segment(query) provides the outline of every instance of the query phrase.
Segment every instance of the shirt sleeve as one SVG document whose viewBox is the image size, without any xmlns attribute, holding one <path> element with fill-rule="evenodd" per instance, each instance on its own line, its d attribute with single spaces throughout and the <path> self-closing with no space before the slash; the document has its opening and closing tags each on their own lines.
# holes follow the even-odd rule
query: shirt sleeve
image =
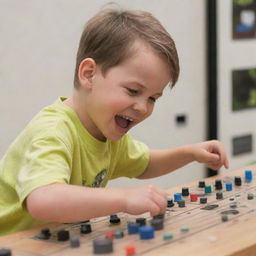
<svg viewBox="0 0 256 256">
<path fill-rule="evenodd" d="M 122 141 L 120 148 L 118 151 L 117 158 L 117 162 L 113 172 L 110 179 L 114 179 L 120 177 L 127 177 L 132 178 L 140 176 L 145 170 L 148 165 L 149 161 L 149 150 L 147 146 L 143 143 L 139 141 L 135 140 L 129 135 L 127 134 Z"/>
<path fill-rule="evenodd" d="M 16 189 L 19 196 L 22 203 L 27 196 L 27 195 L 35 189 L 42 186 L 54 183 L 69 183 L 71 172 L 71 168 L 72 160 L 70 150 L 61 139 L 55 136 L 49 136 L 33 141 L 27 151 L 28 152 L 24 152 L 25 157 L 23 166 L 19 172 L 17 185 Z"/>
</svg>

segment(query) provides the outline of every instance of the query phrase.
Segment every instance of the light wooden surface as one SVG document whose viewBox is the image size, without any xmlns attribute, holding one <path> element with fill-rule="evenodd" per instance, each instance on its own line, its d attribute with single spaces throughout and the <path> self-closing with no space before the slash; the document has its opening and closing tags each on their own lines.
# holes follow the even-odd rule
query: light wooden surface
<svg viewBox="0 0 256 256">
<path fill-rule="evenodd" d="M 117 225 L 111 225 L 109 222 L 109 217 L 105 217 L 91 220 L 92 230 L 90 234 L 79 235 L 79 225 L 65 225 L 51 224 L 44 226 L 50 228 L 53 235 L 50 240 L 44 241 L 35 239 L 35 236 L 39 234 L 42 227 L 15 233 L 11 235 L 0 237 L 0 248 L 8 248 L 12 250 L 12 256 L 28 256 L 37 255 L 68 256 L 93 255 L 92 241 L 96 238 L 104 238 L 106 233 L 123 230 L 125 235 L 122 239 L 113 239 L 113 244 L 114 252 L 106 255 L 116 255 L 114 256 L 126 255 L 125 249 L 128 245 L 132 244 L 136 246 L 137 255 L 143 255 L 158 256 L 167 255 L 178 256 L 182 255 L 196 256 L 200 255 L 211 256 L 231 255 L 236 256 L 252 256 L 256 255 L 256 165 L 254 165 L 220 175 L 211 178 L 205 179 L 206 185 L 212 185 L 213 187 L 213 193 L 207 195 L 208 203 L 203 205 L 198 202 L 190 202 L 189 197 L 185 198 L 186 206 L 181 209 L 175 202 L 175 206 L 167 210 L 164 223 L 164 229 L 159 231 L 155 231 L 155 238 L 150 240 L 141 240 L 138 234 L 132 235 L 127 235 L 127 221 L 135 221 L 137 216 L 132 216 L 120 213 L 121 223 Z M 57 241 L 54 235 L 59 229 L 63 227 L 70 230 L 71 237 L 80 237 L 80 248 L 70 248 L 70 241 L 62 242 Z M 198 180 L 192 183 L 168 189 L 171 198 L 175 192 L 181 192 L 182 187 L 189 187 L 190 191 L 200 194 L 204 194 L 203 189 L 198 188 Z M 214 186 L 215 179 L 222 179 L 224 187 L 222 191 L 224 196 L 224 200 L 216 200 L 216 193 Z M 242 180 L 242 186 L 233 186 L 233 191 L 226 191 L 224 183 L 233 181 L 234 176 L 241 176 Z M 228 222 L 223 222 L 221 218 L 223 211 L 231 210 L 230 204 L 235 202 L 238 207 L 234 209 L 240 213 L 228 215 Z M 254 176 L 253 180 L 249 183 L 244 182 L 244 171 L 248 169 L 252 170 Z M 212 210 L 201 210 L 204 206 L 218 203 L 218 207 Z M 169 241 L 163 241 L 163 235 L 168 232 L 173 234 L 173 239 Z M 255 198 L 252 201 L 247 199 L 248 192 L 254 194 Z M 148 225 L 152 218 L 146 214 L 142 216 L 147 218 Z M 186 227 L 190 230 L 186 232 L 180 231 L 182 227 Z"/>
</svg>

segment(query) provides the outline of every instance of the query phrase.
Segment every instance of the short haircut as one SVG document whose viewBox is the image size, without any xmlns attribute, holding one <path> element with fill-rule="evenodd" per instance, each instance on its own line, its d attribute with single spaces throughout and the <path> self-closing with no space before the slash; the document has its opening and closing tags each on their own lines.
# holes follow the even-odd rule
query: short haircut
<svg viewBox="0 0 256 256">
<path fill-rule="evenodd" d="M 179 60 L 175 44 L 171 36 L 156 18 L 151 13 L 143 11 L 138 11 L 107 8 L 102 10 L 87 22 L 81 37 L 77 54 L 74 81 L 75 88 L 80 88 L 78 73 L 80 63 L 86 58 L 91 58 L 95 60 L 96 64 L 101 66 L 101 70 L 104 76 L 109 68 L 116 66 L 128 58 L 133 55 L 132 48 L 133 43 L 137 38 L 150 45 L 155 52 L 167 62 L 170 68 L 170 73 L 172 81 L 171 87 L 173 87 L 178 79 L 179 73 Z"/>
</svg>

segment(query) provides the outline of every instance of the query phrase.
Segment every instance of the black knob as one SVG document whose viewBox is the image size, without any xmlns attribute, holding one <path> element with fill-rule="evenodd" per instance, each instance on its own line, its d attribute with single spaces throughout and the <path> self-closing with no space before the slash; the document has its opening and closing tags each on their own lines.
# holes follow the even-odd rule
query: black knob
<svg viewBox="0 0 256 256">
<path fill-rule="evenodd" d="M 207 197 L 201 197 L 200 200 L 200 204 L 206 204 L 207 202 Z"/>
<path fill-rule="evenodd" d="M 70 244 L 71 248 L 76 248 L 80 247 L 80 241 L 78 237 L 71 237 L 70 240 Z"/>
<path fill-rule="evenodd" d="M 2 248 L 4 249 L 0 249 L 0 256 L 11 256 L 11 250 L 10 249 L 6 249 Z"/>
<path fill-rule="evenodd" d="M 182 190 L 182 196 L 188 196 L 189 194 L 189 188 L 187 187 L 183 187 Z"/>
<path fill-rule="evenodd" d="M 254 194 L 250 193 L 248 193 L 247 198 L 249 200 L 253 200 L 254 198 Z"/>
<path fill-rule="evenodd" d="M 38 237 L 40 239 L 44 240 L 48 240 L 49 239 L 51 235 L 50 230 L 49 228 L 46 228 L 42 229 Z"/>
<path fill-rule="evenodd" d="M 60 241 L 65 241 L 69 240 L 69 231 L 67 230 L 59 230 L 57 233 L 57 240 Z"/>
<path fill-rule="evenodd" d="M 92 241 L 94 242 L 93 243 L 94 253 L 97 254 L 103 254 L 112 253 L 113 251 L 113 240 L 111 239 L 96 239 Z"/>
<path fill-rule="evenodd" d="M 234 181 L 236 186 L 241 186 L 242 184 L 242 180 L 240 176 L 235 176 L 235 180 Z"/>
<path fill-rule="evenodd" d="M 205 181 L 199 181 L 198 186 L 198 187 L 203 188 L 205 187 Z"/>
<path fill-rule="evenodd" d="M 116 224 L 120 223 L 120 218 L 115 214 L 116 215 L 111 215 L 110 218 L 110 223 L 112 224 Z"/>
<path fill-rule="evenodd" d="M 136 218 L 136 223 L 139 223 L 141 227 L 142 226 L 145 226 L 146 224 L 146 218 L 140 217 L 138 218 Z"/>
<path fill-rule="evenodd" d="M 80 228 L 80 232 L 83 234 L 87 234 L 92 232 L 91 225 L 90 223 L 85 223 L 83 224 L 82 224 Z"/>
<path fill-rule="evenodd" d="M 217 192 L 216 195 L 216 199 L 223 199 L 223 193 L 221 192 Z"/>
<path fill-rule="evenodd" d="M 181 200 L 177 202 L 179 207 L 181 208 L 185 207 L 185 201 L 183 200 Z"/>
<path fill-rule="evenodd" d="M 156 219 L 152 219 L 151 222 L 151 226 L 156 230 L 162 230 L 163 229 L 163 225 L 164 221 L 163 219 L 159 219 L 155 218 Z"/>
<path fill-rule="evenodd" d="M 167 207 L 170 208 L 174 206 L 174 204 L 173 199 L 168 198 L 167 201 Z"/>
<path fill-rule="evenodd" d="M 222 222 L 227 222 L 228 220 L 228 216 L 226 215 L 222 215 L 221 218 Z"/>
<path fill-rule="evenodd" d="M 221 190 L 222 188 L 222 181 L 218 179 L 219 180 L 215 180 L 215 189 L 217 190 Z"/>
</svg>

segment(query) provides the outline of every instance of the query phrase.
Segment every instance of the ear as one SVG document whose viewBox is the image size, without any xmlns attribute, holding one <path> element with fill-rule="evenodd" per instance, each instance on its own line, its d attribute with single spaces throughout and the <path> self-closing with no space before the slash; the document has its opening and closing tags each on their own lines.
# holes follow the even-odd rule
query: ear
<svg viewBox="0 0 256 256">
<path fill-rule="evenodd" d="M 86 58 L 81 62 L 79 66 L 78 75 L 79 81 L 81 86 L 85 88 L 90 88 L 92 85 L 92 78 L 96 71 L 96 62 L 91 58 Z"/>
</svg>

